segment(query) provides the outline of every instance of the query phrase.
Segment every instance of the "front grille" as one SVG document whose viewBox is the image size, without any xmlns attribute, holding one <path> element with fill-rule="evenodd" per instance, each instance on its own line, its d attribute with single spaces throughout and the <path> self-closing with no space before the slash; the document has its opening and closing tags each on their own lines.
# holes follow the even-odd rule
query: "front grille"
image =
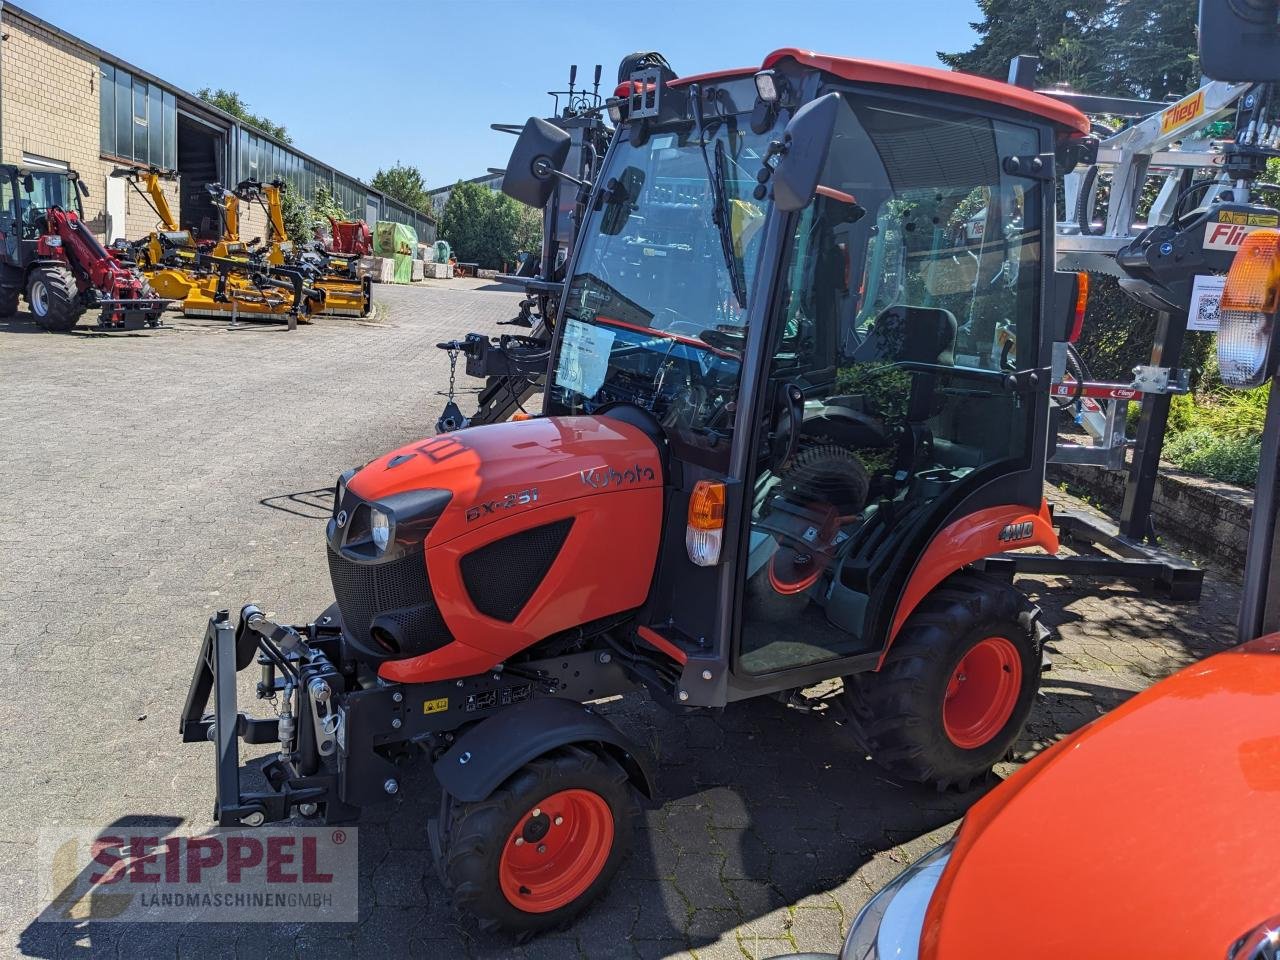
<svg viewBox="0 0 1280 960">
<path fill-rule="evenodd" d="M 506 622 L 514 621 L 543 580 L 557 557 L 567 537 L 574 518 L 567 518 L 509 536 L 486 545 L 464 556 L 460 562 L 465 587 L 475 607 L 484 615 Z"/>
<path fill-rule="evenodd" d="M 368 652 L 382 656 L 415 656 L 440 647 L 453 639 L 435 602 L 422 553 L 413 549 L 403 557 L 384 563 L 360 564 L 350 561 L 330 547 L 328 557 L 332 584 L 345 629 L 351 640 Z M 375 641 L 371 634 L 371 625 L 378 616 L 387 617 L 399 627 L 400 649 L 388 649 L 385 642 Z"/>
</svg>

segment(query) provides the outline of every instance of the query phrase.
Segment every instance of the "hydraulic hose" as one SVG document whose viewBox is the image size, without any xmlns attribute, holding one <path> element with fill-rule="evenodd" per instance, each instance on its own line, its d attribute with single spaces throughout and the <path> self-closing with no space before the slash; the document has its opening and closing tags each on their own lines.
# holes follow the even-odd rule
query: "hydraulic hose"
<svg viewBox="0 0 1280 960">
<path fill-rule="evenodd" d="M 1095 235 L 1092 223 L 1092 207 L 1090 200 L 1099 171 L 1097 164 L 1089 167 L 1082 176 L 1081 186 L 1077 198 L 1074 214 L 1081 235 Z"/>
</svg>

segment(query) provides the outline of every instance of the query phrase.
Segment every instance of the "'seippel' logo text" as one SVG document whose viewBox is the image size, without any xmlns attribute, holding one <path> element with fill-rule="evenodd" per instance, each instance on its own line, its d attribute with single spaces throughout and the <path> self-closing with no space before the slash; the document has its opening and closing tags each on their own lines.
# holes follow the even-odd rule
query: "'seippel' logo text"
<svg viewBox="0 0 1280 960">
<path fill-rule="evenodd" d="M 37 849 L 42 901 L 41 921 L 81 922 L 87 920 L 167 922 L 358 922 L 358 852 L 355 828 L 279 828 L 215 831 L 197 836 L 169 835 L 143 827 L 102 829 L 51 828 L 40 832 Z"/>
</svg>

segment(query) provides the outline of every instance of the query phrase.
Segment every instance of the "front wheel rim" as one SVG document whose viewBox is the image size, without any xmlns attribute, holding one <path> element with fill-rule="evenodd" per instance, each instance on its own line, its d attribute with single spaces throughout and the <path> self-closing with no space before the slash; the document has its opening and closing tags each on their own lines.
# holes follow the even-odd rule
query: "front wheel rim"
<svg viewBox="0 0 1280 960">
<path fill-rule="evenodd" d="M 504 896 L 516 908 L 529 913 L 547 913 L 568 905 L 586 893 L 603 870 L 613 846 L 614 822 L 610 806 L 602 796 L 590 790 L 570 789 L 551 794 L 521 816 L 504 845 L 499 864 L 499 883 Z"/>
<path fill-rule="evenodd" d="M 45 317 L 48 313 L 48 296 L 47 289 L 43 281 L 39 280 L 35 280 L 32 284 L 30 294 L 30 305 L 33 313 L 39 317 Z"/>
<path fill-rule="evenodd" d="M 945 731 L 952 743 L 962 749 L 976 749 L 988 743 L 1002 731 L 1012 715 L 1018 701 L 1022 683 L 1022 661 L 1016 646 L 1007 637 L 993 636 L 981 640 L 966 652 L 954 669 L 948 683 L 942 712 Z"/>
</svg>

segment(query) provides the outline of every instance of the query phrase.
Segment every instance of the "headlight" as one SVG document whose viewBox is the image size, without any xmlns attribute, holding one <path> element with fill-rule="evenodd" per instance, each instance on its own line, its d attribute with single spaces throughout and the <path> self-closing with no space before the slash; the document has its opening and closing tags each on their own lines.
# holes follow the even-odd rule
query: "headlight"
<svg viewBox="0 0 1280 960">
<path fill-rule="evenodd" d="M 345 476 L 339 478 L 335 489 L 334 512 L 336 514 L 346 496 L 346 481 Z"/>
<path fill-rule="evenodd" d="M 839 960 L 916 960 L 926 910 L 943 871 L 949 861 L 954 841 L 948 841 L 905 870 L 866 904 L 853 922 Z"/>
<path fill-rule="evenodd" d="M 380 552 L 385 551 L 390 541 L 390 518 L 387 514 L 375 507 L 371 507 L 371 534 L 373 542 Z"/>
</svg>

